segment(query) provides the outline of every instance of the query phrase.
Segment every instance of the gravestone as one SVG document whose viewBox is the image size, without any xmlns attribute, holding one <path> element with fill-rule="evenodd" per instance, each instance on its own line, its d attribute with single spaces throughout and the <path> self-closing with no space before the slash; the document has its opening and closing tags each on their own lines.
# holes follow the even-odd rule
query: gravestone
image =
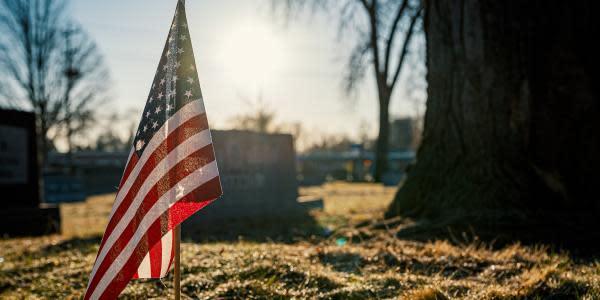
<svg viewBox="0 0 600 300">
<path fill-rule="evenodd" d="M 35 127 L 35 117 L 33 113 L 11 110 L 0 110 L 0 235 L 35 235 L 58 232 L 60 228 L 60 216 L 58 207 L 40 203 L 40 194 Z"/>
<path fill-rule="evenodd" d="M 292 136 L 288 134 L 267 134 L 236 130 L 226 131 L 213 130 L 212 134 L 213 142 L 222 185 L 223 196 L 215 201 L 186 221 L 184 230 L 189 230 L 208 223 L 218 224 L 227 219 L 266 217 L 274 216 L 279 217 L 303 211 L 303 207 L 297 202 L 298 192 L 298 187 L 296 178 L 295 155 Z"/>
</svg>

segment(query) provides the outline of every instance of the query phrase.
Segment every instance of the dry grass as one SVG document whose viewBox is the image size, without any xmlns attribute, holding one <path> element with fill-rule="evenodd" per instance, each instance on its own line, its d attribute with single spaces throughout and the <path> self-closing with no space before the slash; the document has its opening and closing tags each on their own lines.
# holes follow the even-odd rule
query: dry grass
<svg viewBox="0 0 600 300">
<path fill-rule="evenodd" d="M 393 195 L 394 189 L 371 185 L 338 184 L 303 189 L 303 193 L 317 194 L 325 198 L 325 211 L 311 213 L 320 226 L 334 228 L 333 233 L 327 235 L 317 231 L 298 231 L 294 242 L 264 242 L 243 238 L 227 241 L 214 237 L 215 241 L 202 243 L 186 242 L 182 244 L 183 277 L 182 290 L 186 297 L 202 299 L 315 299 L 485 299 L 600 299 L 600 262 L 594 258 L 573 258 L 568 253 L 551 251 L 545 245 L 527 246 L 515 244 L 496 250 L 476 240 L 461 245 L 444 241 L 421 242 L 397 239 L 387 230 L 356 226 L 359 222 L 380 217 Z M 98 233 L 103 231 L 112 200 L 112 196 L 92 197 L 85 203 L 65 205 L 61 207 L 63 219 L 63 234 L 45 237 L 8 239 L 0 240 L 0 299 L 81 298 L 99 243 Z M 171 296 L 171 277 L 160 280 L 140 280 L 130 283 L 123 294 L 123 298 L 167 298 Z"/>
<path fill-rule="evenodd" d="M 62 224 L 61 225 L 61 230 L 64 237 L 82 237 L 98 235 L 102 235 L 105 228 L 108 222 L 108 216 L 110 213 L 112 204 L 114 200 L 114 194 L 107 194 L 109 195 L 93 196 L 88 198 L 86 202 L 80 203 L 62 204 L 60 208 Z"/>
</svg>

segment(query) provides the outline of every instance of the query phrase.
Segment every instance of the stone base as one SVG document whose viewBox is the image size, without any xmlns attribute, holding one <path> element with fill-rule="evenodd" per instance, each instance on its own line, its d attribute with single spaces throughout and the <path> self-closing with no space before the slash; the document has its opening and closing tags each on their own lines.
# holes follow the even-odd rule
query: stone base
<svg viewBox="0 0 600 300">
<path fill-rule="evenodd" d="M 0 210 L 0 236 L 30 236 L 51 234 L 60 232 L 60 214 L 59 207 L 55 205 L 42 204 L 40 207 L 6 208 Z"/>
</svg>

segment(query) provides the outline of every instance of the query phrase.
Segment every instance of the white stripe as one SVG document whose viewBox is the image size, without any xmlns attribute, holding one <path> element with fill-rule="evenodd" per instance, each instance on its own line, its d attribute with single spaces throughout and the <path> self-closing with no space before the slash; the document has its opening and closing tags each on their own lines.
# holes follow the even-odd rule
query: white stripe
<svg viewBox="0 0 600 300">
<path fill-rule="evenodd" d="M 96 286 L 90 298 L 93 299 L 98 299 L 106 288 L 112 281 L 115 276 L 120 272 L 125 264 L 132 254 L 139 242 L 152 224 L 169 208 L 169 203 L 177 201 L 198 187 L 204 184 L 210 180 L 218 176 L 218 171 L 215 161 L 214 161 L 197 170 L 180 181 L 181 186 L 187 187 L 185 194 L 180 194 L 176 186 L 167 191 L 151 209 L 147 213 L 143 218 L 131 240 L 127 244 L 120 253 L 113 261 Z"/>
<path fill-rule="evenodd" d="M 168 272 L 169 270 L 169 263 L 171 259 L 172 255 L 171 251 L 172 251 L 173 234 L 172 230 L 170 230 L 162 237 L 161 242 L 162 247 L 161 268 L 160 277 L 164 277 Z"/>
<path fill-rule="evenodd" d="M 149 251 L 145 256 L 137 270 L 138 274 L 138 278 L 150 278 L 151 274 L 150 254 Z"/>
<path fill-rule="evenodd" d="M 171 259 L 171 255 L 173 238 L 173 233 L 170 229 L 161 239 L 161 269 L 159 277 L 165 277 L 169 270 L 169 263 Z M 151 269 L 150 248 L 138 268 L 138 278 L 153 278 L 151 273 Z"/>
<path fill-rule="evenodd" d="M 137 210 L 152 187 L 175 165 L 196 151 L 210 144 L 211 140 L 209 128 L 190 137 L 180 144 L 174 149 L 162 160 L 158 163 L 145 180 L 126 212 L 119 221 L 107 238 L 105 243 L 98 254 L 90 279 L 93 278 L 98 268 L 113 245 L 117 241 L 121 234 L 136 214 Z"/>
<path fill-rule="evenodd" d="M 109 217 L 110 220 L 133 184 L 137 176 L 149 158 L 156 149 L 168 136 L 172 132 L 182 124 L 195 116 L 204 112 L 204 105 L 201 99 L 198 99 L 190 102 L 176 112 L 171 118 L 167 120 L 155 134 L 147 145 L 142 155 L 136 164 L 135 168 L 131 172 L 126 181 L 118 192 Z"/>
</svg>

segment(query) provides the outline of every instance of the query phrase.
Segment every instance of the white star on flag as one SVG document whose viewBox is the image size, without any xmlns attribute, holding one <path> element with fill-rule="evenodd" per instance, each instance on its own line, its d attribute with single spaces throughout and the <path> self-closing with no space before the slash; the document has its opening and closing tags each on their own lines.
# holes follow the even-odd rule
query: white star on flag
<svg viewBox="0 0 600 300">
<path fill-rule="evenodd" d="M 145 144 L 143 140 L 138 140 L 136 144 L 136 149 L 139 151 L 144 145 Z"/>
<path fill-rule="evenodd" d="M 179 199 L 184 196 L 184 189 L 185 191 L 184 187 L 179 184 L 178 184 L 176 188 L 176 198 Z"/>
</svg>

